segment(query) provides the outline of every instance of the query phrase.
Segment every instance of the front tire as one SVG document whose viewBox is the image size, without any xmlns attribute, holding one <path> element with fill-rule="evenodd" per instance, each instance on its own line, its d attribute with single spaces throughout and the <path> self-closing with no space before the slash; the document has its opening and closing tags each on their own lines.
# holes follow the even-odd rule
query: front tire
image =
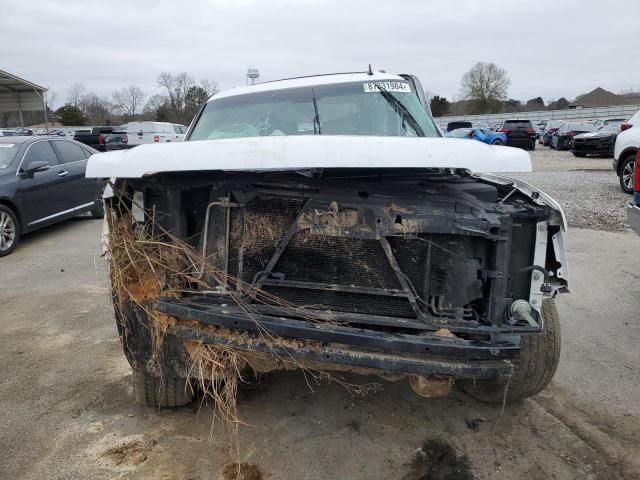
<svg viewBox="0 0 640 480">
<path fill-rule="evenodd" d="M 188 405 L 192 401 L 194 394 L 192 388 L 187 379 L 181 378 L 176 378 L 156 377 L 146 372 L 134 370 L 132 378 L 136 404 L 157 408 L 177 407 Z"/>
<path fill-rule="evenodd" d="M 15 249 L 20 239 L 20 234 L 21 234 L 19 221 L 12 209 L 4 205 L 0 205 L 0 257 L 11 254 Z"/>
<path fill-rule="evenodd" d="M 506 402 L 511 403 L 536 395 L 548 386 L 556 371 L 560 356 L 560 329 L 559 316 L 553 299 L 544 299 L 542 306 L 542 315 L 544 322 L 544 329 L 542 333 L 533 335 L 527 335 L 522 337 L 520 356 L 513 363 L 513 370 L 511 378 L 502 377 L 486 381 L 474 381 L 465 380 L 461 385 L 462 389 L 471 396 L 483 402 L 500 404 L 503 400 L 507 386 Z"/>
<path fill-rule="evenodd" d="M 634 194 L 633 183 L 634 169 L 635 159 L 635 155 L 628 155 L 623 161 L 620 169 L 619 180 L 620 187 L 623 192 L 629 194 Z"/>
<path fill-rule="evenodd" d="M 586 153 L 580 152 L 576 152 L 574 151 L 572 152 L 575 157 L 579 157 L 582 158 L 586 157 Z"/>
<path fill-rule="evenodd" d="M 498 139 L 494 141 L 493 140 L 492 145 L 501 146 L 505 144 L 500 140 Z"/>
</svg>

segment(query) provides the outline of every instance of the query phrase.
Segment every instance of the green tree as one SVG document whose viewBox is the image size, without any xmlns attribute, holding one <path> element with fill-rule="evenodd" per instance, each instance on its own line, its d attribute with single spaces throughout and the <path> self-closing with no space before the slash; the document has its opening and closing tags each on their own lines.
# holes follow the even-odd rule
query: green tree
<svg viewBox="0 0 640 480">
<path fill-rule="evenodd" d="M 444 116 L 448 114 L 450 109 L 450 103 L 445 97 L 441 97 L 436 95 L 430 100 L 430 105 L 431 111 L 434 117 L 439 117 Z"/>
<path fill-rule="evenodd" d="M 545 106 L 544 100 L 540 97 L 536 97 L 527 101 L 525 107 L 527 111 L 533 111 L 544 110 Z"/>
<path fill-rule="evenodd" d="M 171 107 L 168 102 L 160 105 L 156 108 L 155 112 L 155 116 L 154 120 L 156 121 L 165 122 L 172 121 L 173 117 L 173 112 Z"/>
<path fill-rule="evenodd" d="M 522 104 L 519 100 L 513 99 L 509 99 L 504 102 L 503 107 L 503 111 L 508 113 L 519 112 L 523 111 L 524 109 Z"/>
<path fill-rule="evenodd" d="M 201 105 L 207 101 L 209 95 L 205 89 L 199 86 L 193 86 L 188 89 L 185 98 L 185 118 L 189 119 L 193 118 Z"/>
<path fill-rule="evenodd" d="M 561 98 L 555 101 L 550 102 L 547 108 L 551 110 L 565 109 L 569 107 L 570 103 L 566 98 L 562 97 Z"/>
<path fill-rule="evenodd" d="M 58 119 L 62 125 L 67 126 L 81 126 L 86 124 L 86 119 L 81 109 L 78 107 L 68 103 L 58 109 L 55 113 Z"/>
</svg>

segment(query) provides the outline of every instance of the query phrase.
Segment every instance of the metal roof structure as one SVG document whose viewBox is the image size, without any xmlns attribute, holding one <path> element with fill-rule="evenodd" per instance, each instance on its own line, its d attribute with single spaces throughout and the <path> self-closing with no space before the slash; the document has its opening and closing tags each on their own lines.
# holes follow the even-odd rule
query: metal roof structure
<svg viewBox="0 0 640 480">
<path fill-rule="evenodd" d="M 38 85 L 28 81 L 0 69 L 0 112 L 18 112 L 20 118 L 21 126 L 25 126 L 22 117 L 22 112 L 27 111 L 44 111 L 45 123 L 47 123 L 45 105 L 47 88 Z"/>
</svg>

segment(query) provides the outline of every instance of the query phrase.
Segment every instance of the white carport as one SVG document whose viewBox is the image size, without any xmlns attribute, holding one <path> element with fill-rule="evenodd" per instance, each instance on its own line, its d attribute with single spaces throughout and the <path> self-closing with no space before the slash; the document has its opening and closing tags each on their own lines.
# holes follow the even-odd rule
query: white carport
<svg viewBox="0 0 640 480">
<path fill-rule="evenodd" d="M 47 125 L 46 93 L 47 89 L 43 87 L 28 81 L 4 71 L 0 69 L 0 112 L 18 112 L 20 121 L 20 126 L 24 128 L 23 112 L 28 111 L 43 111 L 45 124 Z"/>
</svg>

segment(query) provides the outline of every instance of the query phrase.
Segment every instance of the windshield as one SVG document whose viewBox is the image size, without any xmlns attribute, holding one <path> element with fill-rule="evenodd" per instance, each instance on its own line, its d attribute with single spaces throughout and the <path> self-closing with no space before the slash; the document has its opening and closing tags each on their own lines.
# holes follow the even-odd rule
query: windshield
<svg viewBox="0 0 640 480">
<path fill-rule="evenodd" d="M 464 128 L 460 128 L 462 129 L 456 129 L 449 132 L 449 136 L 455 138 L 465 138 L 470 137 L 472 133 L 472 129 Z"/>
<path fill-rule="evenodd" d="M 18 144 L 0 143 L 0 170 L 4 170 L 10 166 L 17 153 L 18 149 Z"/>
<path fill-rule="evenodd" d="M 277 90 L 220 98 L 207 104 L 191 134 L 190 140 L 198 140 L 266 136 L 297 135 L 362 135 L 385 136 L 421 136 L 436 137 L 440 135 L 433 121 L 426 112 L 408 83 L 404 82 L 386 81 L 382 82 L 357 82 Z"/>
</svg>

